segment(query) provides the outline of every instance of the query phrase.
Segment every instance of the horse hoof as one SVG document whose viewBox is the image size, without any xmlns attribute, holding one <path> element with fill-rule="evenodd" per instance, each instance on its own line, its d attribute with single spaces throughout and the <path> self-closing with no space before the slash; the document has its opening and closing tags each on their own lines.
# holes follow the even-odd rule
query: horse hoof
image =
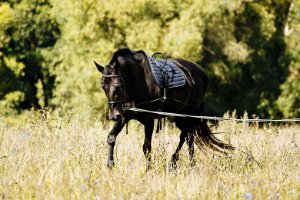
<svg viewBox="0 0 300 200">
<path fill-rule="evenodd" d="M 152 168 L 152 166 L 150 164 L 146 166 L 146 172 L 150 171 Z"/>
<path fill-rule="evenodd" d="M 114 166 L 114 161 L 112 160 L 108 160 L 107 163 L 107 167 L 109 168 L 113 168 Z"/>
<path fill-rule="evenodd" d="M 196 161 L 195 160 L 191 160 L 189 164 L 189 167 L 192 167 L 190 168 L 195 167 L 196 163 Z"/>
<path fill-rule="evenodd" d="M 171 160 L 169 167 L 169 171 L 172 172 L 176 172 L 178 168 L 176 162 L 172 162 Z"/>
</svg>

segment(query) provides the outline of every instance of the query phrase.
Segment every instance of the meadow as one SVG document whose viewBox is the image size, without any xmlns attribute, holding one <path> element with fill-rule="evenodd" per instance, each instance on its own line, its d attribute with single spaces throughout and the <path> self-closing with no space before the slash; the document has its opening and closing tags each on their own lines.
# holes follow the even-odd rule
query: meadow
<svg viewBox="0 0 300 200">
<path fill-rule="evenodd" d="M 187 148 L 185 144 L 181 152 L 177 172 L 169 169 L 170 158 L 179 141 L 179 131 L 171 123 L 167 122 L 162 131 L 153 135 L 152 158 L 152 169 L 146 172 L 146 164 L 142 150 L 142 146 L 144 135 L 142 125 L 130 121 L 128 135 L 124 129 L 118 137 L 115 154 L 116 167 L 109 170 L 106 166 L 107 149 L 106 138 L 112 124 L 108 122 L 103 123 L 97 118 L 90 117 L 84 112 L 71 112 L 66 114 L 58 110 L 52 111 L 31 112 L 27 113 L 25 123 L 12 123 L 10 119 L 0 115 L 0 199 L 117 199 L 252 199 L 300 199 L 300 129 L 299 124 L 287 124 L 277 125 L 267 124 L 261 125 L 223 121 L 213 128 L 213 132 L 220 133 L 216 136 L 234 145 L 238 150 L 231 155 L 223 156 L 209 151 L 203 152 L 196 148 L 196 164 L 193 168 L 189 166 Z M 247 152 L 254 157 L 255 161 L 243 152 Z"/>
</svg>

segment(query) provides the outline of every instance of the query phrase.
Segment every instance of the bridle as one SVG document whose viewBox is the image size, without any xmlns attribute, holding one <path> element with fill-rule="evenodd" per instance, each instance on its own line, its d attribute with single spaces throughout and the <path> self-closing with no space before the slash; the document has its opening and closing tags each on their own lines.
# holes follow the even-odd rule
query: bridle
<svg viewBox="0 0 300 200">
<path fill-rule="evenodd" d="M 117 101 L 109 101 L 108 104 L 110 106 L 121 104 L 122 110 L 123 108 L 123 103 L 125 103 L 126 102 L 125 97 L 125 91 L 124 93 L 125 88 L 124 81 L 120 75 L 114 74 L 103 74 L 102 77 L 109 78 L 119 78 L 120 84 L 122 95 L 122 99 Z"/>
</svg>

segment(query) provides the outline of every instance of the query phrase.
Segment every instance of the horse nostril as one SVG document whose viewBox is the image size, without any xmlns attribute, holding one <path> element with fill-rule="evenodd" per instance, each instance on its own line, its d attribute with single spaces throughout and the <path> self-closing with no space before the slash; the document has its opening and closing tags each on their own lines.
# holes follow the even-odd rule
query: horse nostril
<svg viewBox="0 0 300 200">
<path fill-rule="evenodd" d="M 115 121 L 121 119 L 121 115 L 119 114 L 110 114 L 109 117 L 110 120 L 114 120 Z"/>
<path fill-rule="evenodd" d="M 112 120 L 116 120 L 117 118 L 117 116 L 113 114 L 109 114 L 109 119 Z"/>
<path fill-rule="evenodd" d="M 114 120 L 114 121 L 118 120 L 122 118 L 122 116 L 118 109 L 116 108 L 111 108 L 109 112 L 109 118 L 110 120 Z"/>
<path fill-rule="evenodd" d="M 116 116 L 116 119 L 121 119 L 122 118 L 121 114 L 114 115 Z"/>
<path fill-rule="evenodd" d="M 114 109 L 113 115 L 115 115 L 117 117 L 121 117 L 121 115 L 118 109 Z"/>
</svg>

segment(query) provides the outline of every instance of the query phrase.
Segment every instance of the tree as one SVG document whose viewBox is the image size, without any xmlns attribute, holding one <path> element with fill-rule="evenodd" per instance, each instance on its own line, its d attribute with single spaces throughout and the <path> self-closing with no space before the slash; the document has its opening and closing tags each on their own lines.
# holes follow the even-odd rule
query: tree
<svg viewBox="0 0 300 200">
<path fill-rule="evenodd" d="M 292 1 L 290 6 L 289 13 L 290 13 L 286 21 L 284 29 L 285 38 L 287 42 L 287 52 L 291 59 L 290 65 L 288 67 L 288 75 L 284 82 L 280 85 L 281 93 L 276 102 L 280 110 L 283 114 L 283 116 L 288 117 L 300 117 L 300 86 L 299 88 L 300 82 L 300 47 L 300 14 L 299 16 L 300 8 L 300 1 Z"/>
<path fill-rule="evenodd" d="M 57 23 L 52 19 L 50 15 L 51 6 L 47 0 L 24 0 L 22 1 L 8 1 L 5 3 L 0 3 L 1 38 L 3 38 L 0 49 L 1 78 L 1 89 L 0 98 L 2 106 L 15 108 L 17 110 L 33 108 L 39 109 L 43 106 L 47 106 L 52 93 L 54 80 L 46 63 L 43 55 L 47 52 L 49 47 L 54 45 L 60 33 Z"/>
<path fill-rule="evenodd" d="M 272 116 L 281 116 L 281 113 L 277 106 L 276 101 L 280 94 L 280 86 L 285 80 L 288 73 L 287 67 L 290 63 L 290 59 L 286 51 L 286 45 L 284 31 L 285 25 L 290 12 L 291 1 L 279 1 L 266 0 L 262 1 L 238 2 L 226 5 L 221 11 L 221 13 L 215 13 L 212 18 L 208 23 L 204 38 L 205 53 L 202 63 L 211 66 L 210 70 L 212 81 L 208 100 L 218 107 L 220 115 L 229 109 L 236 109 L 240 115 L 246 110 L 251 114 L 258 114 L 263 117 Z"/>
</svg>

